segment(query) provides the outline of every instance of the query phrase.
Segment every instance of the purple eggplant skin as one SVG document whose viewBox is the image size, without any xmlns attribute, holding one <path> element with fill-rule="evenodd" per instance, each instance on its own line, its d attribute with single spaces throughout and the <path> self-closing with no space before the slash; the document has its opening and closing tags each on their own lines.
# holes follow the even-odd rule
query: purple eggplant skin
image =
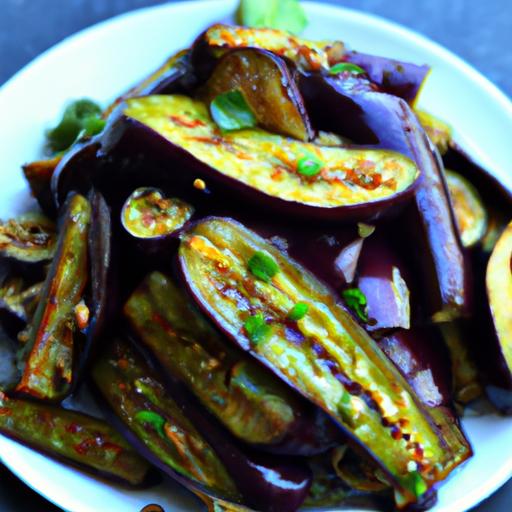
<svg viewBox="0 0 512 512">
<path fill-rule="evenodd" d="M 173 280 L 160 272 L 153 272 L 144 279 L 125 305 L 124 313 L 136 344 L 161 371 L 162 376 L 171 375 L 188 387 L 191 393 L 238 439 L 263 451 L 287 455 L 312 455 L 324 452 L 341 442 L 342 434 L 324 413 L 304 400 L 268 371 L 235 347 L 212 328 L 200 312 L 196 310 L 185 291 L 179 289 Z"/>
<path fill-rule="evenodd" d="M 450 357 L 438 330 L 435 326 L 421 327 L 415 327 L 409 330 L 401 329 L 379 341 L 379 346 L 398 369 L 414 390 L 425 408 L 427 408 L 434 422 L 441 432 L 454 459 L 461 463 L 472 457 L 473 450 L 461 427 L 453 406 L 451 373 L 449 363 Z"/>
<path fill-rule="evenodd" d="M 368 320 L 365 329 L 374 335 L 381 335 L 387 331 L 398 328 L 409 329 L 411 324 L 410 292 L 408 285 L 408 272 L 400 256 L 390 243 L 386 236 L 376 233 L 367 239 L 359 259 L 357 286 L 366 297 Z"/>
<path fill-rule="evenodd" d="M 146 461 L 136 453 L 116 431 L 103 421 L 81 413 L 45 404 L 40 404 L 29 401 L 9 398 L 0 391 L 0 433 L 55 459 L 106 479 L 132 486 L 142 486 L 150 468 Z"/>
<path fill-rule="evenodd" d="M 430 71 L 429 65 L 417 65 L 412 63 L 404 62 L 384 57 L 366 54 L 353 51 L 349 51 L 343 57 L 343 61 L 352 63 L 362 68 L 367 74 L 370 80 L 378 86 L 381 91 L 403 98 L 408 103 L 413 106 Z"/>
<path fill-rule="evenodd" d="M 144 79 L 115 100 L 103 113 L 103 117 L 106 118 L 112 113 L 119 104 L 130 98 L 150 95 L 155 94 L 172 94 L 191 91 L 198 82 L 190 61 L 190 50 L 183 50 L 170 57 L 156 70 Z"/>
<path fill-rule="evenodd" d="M 299 87 L 306 103 L 306 107 L 316 128 L 335 132 L 352 139 L 355 143 L 381 147 L 402 153 L 415 161 L 422 174 L 421 180 L 414 194 L 414 199 L 404 215 L 408 229 L 407 247 L 415 246 L 416 267 L 423 279 L 429 316 L 436 322 L 448 321 L 468 314 L 471 309 L 471 278 L 450 201 L 441 158 L 429 140 L 410 107 L 402 98 L 373 91 L 368 79 L 351 76 L 329 77 L 312 73 L 301 73 Z"/>
<path fill-rule="evenodd" d="M 71 192 L 75 192 L 87 195 L 92 187 L 98 168 L 100 161 L 97 157 L 97 153 L 100 147 L 97 137 L 85 141 L 77 143 L 63 156 L 52 175 L 51 182 L 51 190 L 53 198 L 54 207 L 59 210 Z"/>
<path fill-rule="evenodd" d="M 277 193 L 268 193 L 227 175 L 205 163 L 188 151 L 167 139 L 164 135 L 146 124 L 155 120 L 150 115 L 144 123 L 132 117 L 137 114 L 133 110 L 128 114 L 124 112 L 122 107 L 111 116 L 109 125 L 104 132 L 101 154 L 107 156 L 118 147 L 137 147 L 140 154 L 156 159 L 161 163 L 173 164 L 180 167 L 180 172 L 167 173 L 166 179 L 173 179 L 175 186 L 182 187 L 186 186 L 190 187 L 196 178 L 202 179 L 211 193 L 225 196 L 240 204 L 244 201 L 259 205 L 263 204 L 275 213 L 294 219 L 300 218 L 313 222 L 331 222 L 372 221 L 383 216 L 391 216 L 401 209 L 411 198 L 418 183 L 418 172 L 413 172 L 412 161 L 403 159 L 399 164 L 403 189 L 388 196 L 357 203 L 330 206 L 320 205 L 298 199 L 292 200 L 280 197 Z M 170 103 L 165 96 L 152 96 L 154 97 L 129 100 L 125 109 L 127 113 L 130 106 L 136 106 L 138 113 L 147 104 L 158 101 L 163 105 L 158 114 L 164 117 L 166 105 L 171 109 Z M 379 165 L 384 165 L 382 158 L 392 157 L 394 153 L 383 155 L 374 154 L 376 158 L 381 158 Z M 302 143 L 281 138 L 275 135 L 278 140 L 296 144 Z M 223 146 L 222 142 L 212 138 L 211 144 Z M 210 144 L 203 138 L 199 137 L 201 144 Z M 255 139 L 259 136 L 259 132 L 255 132 Z M 318 147 L 323 150 L 335 149 Z M 275 147 L 279 147 L 279 142 L 275 142 Z M 371 153 L 364 157 L 371 158 Z"/>
<path fill-rule="evenodd" d="M 295 512 L 305 500 L 311 484 L 311 472 L 305 463 L 299 459 L 280 456 L 276 458 L 244 448 L 236 443 L 195 400 L 181 384 L 177 382 L 171 387 L 166 386 L 165 398 L 167 402 L 172 401 L 182 414 L 215 453 L 232 483 L 226 501 L 234 501 L 264 512 Z M 108 401 L 120 393 L 106 381 L 112 376 L 111 370 L 105 371 L 108 366 L 112 366 L 121 353 L 123 364 L 117 367 L 141 377 L 135 381 L 159 383 L 159 376 L 148 367 L 143 357 L 135 352 L 127 343 L 118 340 L 112 345 L 108 356 L 104 355 L 93 371 L 93 380 Z M 155 465 L 189 489 L 203 493 L 213 498 L 226 499 L 221 489 L 213 490 L 183 474 L 177 472 L 164 463 L 147 448 L 142 440 L 111 411 L 107 411 L 108 417 L 120 430 L 130 443 Z M 116 378 L 123 385 L 123 378 L 122 374 Z M 153 404 L 158 410 L 158 402 Z M 158 401 L 156 395 L 151 399 Z M 119 400 L 123 400 L 121 391 Z M 126 383 L 134 381 L 130 378 Z"/>
<path fill-rule="evenodd" d="M 184 200 L 174 197 L 170 197 L 161 190 L 153 187 L 142 187 L 136 189 L 126 200 L 121 210 L 121 224 L 130 240 L 135 242 L 135 247 L 143 254 L 164 257 L 178 249 L 180 233 L 185 230 L 195 212 L 195 208 Z"/>
</svg>

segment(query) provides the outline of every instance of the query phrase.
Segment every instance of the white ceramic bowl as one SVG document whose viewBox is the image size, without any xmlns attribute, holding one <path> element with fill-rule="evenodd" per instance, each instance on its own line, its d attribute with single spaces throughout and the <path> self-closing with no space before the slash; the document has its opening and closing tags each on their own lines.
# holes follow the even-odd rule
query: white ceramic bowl
<svg viewBox="0 0 512 512">
<path fill-rule="evenodd" d="M 0 218 L 11 216 L 24 210 L 32 204 L 20 171 L 20 165 L 40 155 L 44 130 L 56 121 L 67 100 L 86 96 L 106 103 L 155 68 L 171 53 L 190 44 L 196 35 L 210 23 L 231 18 L 237 4 L 236 0 L 210 0 L 165 5 L 133 12 L 99 24 L 67 39 L 32 62 L 0 89 L 0 109 L 3 121 L 0 125 Z M 448 120 L 454 126 L 457 139 L 501 179 L 512 184 L 512 177 L 509 171 L 512 160 L 512 104 L 497 88 L 456 56 L 427 39 L 388 21 L 366 14 L 311 2 L 304 2 L 310 23 L 304 36 L 318 39 L 341 38 L 354 49 L 432 65 L 433 71 L 422 94 L 421 105 Z M 200 505 L 194 497 L 170 481 L 150 490 L 129 491 L 110 485 L 52 461 L 0 435 L 0 455 L 4 463 L 31 487 L 62 508 L 74 512 L 136 512 L 149 503 L 159 503 L 168 512 L 200 510 Z M 475 449 L 475 457 L 442 487 L 435 512 L 457 512 L 467 510 L 485 498 L 512 476 L 512 420 L 489 415 L 464 420 L 463 424 Z"/>
</svg>

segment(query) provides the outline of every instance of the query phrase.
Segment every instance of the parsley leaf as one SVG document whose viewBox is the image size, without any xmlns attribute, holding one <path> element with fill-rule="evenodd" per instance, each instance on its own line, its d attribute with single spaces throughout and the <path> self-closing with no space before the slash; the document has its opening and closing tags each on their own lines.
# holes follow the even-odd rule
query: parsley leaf
<svg viewBox="0 0 512 512">
<path fill-rule="evenodd" d="M 261 251 L 256 251 L 253 256 L 249 259 L 248 264 L 249 271 L 256 277 L 261 280 L 268 283 L 279 271 L 279 267 L 273 257 L 266 253 Z"/>
<path fill-rule="evenodd" d="M 255 127 L 257 123 L 256 117 L 247 103 L 241 91 L 237 90 L 232 90 L 219 95 L 211 102 L 210 107 L 211 116 L 217 125 L 224 131 L 231 131 Z"/>
<path fill-rule="evenodd" d="M 264 316 L 261 312 L 247 318 L 244 324 L 244 328 L 246 332 L 248 337 L 252 343 L 256 344 L 262 341 L 267 338 L 271 331 L 271 327 L 266 323 Z"/>
<path fill-rule="evenodd" d="M 306 15 L 298 0 L 241 0 L 239 6 L 237 13 L 237 22 L 248 27 L 261 28 L 270 28 L 288 31 L 293 33 L 298 34 L 304 30 L 308 23 Z"/>
<path fill-rule="evenodd" d="M 368 322 L 367 303 L 367 299 L 363 292 L 358 288 L 351 288 L 342 291 L 342 296 L 348 308 L 350 308 L 362 322 L 366 323 Z"/>
</svg>

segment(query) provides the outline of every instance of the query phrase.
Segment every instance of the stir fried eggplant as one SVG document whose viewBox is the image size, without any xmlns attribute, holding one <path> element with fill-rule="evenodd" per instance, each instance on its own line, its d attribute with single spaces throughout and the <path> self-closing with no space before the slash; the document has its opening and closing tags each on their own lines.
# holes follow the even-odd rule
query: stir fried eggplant
<svg viewBox="0 0 512 512">
<path fill-rule="evenodd" d="M 416 402 L 416 398 L 404 380 L 371 339 L 343 309 L 338 306 L 332 293 L 304 269 L 267 242 L 231 219 L 211 218 L 199 223 L 183 238 L 180 248 L 180 264 L 184 279 L 196 300 L 217 325 L 243 349 L 250 353 L 305 396 L 324 409 L 356 443 L 360 443 L 380 464 L 407 503 L 414 503 L 429 495 L 436 482 L 443 479 L 460 461 L 451 457 L 438 430 L 432 427 L 429 417 Z M 290 316 L 298 304 L 303 304 L 301 316 Z"/>
<path fill-rule="evenodd" d="M 121 222 L 127 233 L 136 240 L 136 244 L 142 251 L 152 253 L 165 252 L 166 248 L 170 248 L 177 244 L 178 235 L 194 214 L 194 208 L 186 202 L 178 198 L 168 198 L 161 190 L 147 187 L 142 187 L 134 191 L 125 202 L 121 214 Z"/>
<path fill-rule="evenodd" d="M 251 109 L 254 113 L 259 126 L 269 131 L 284 135 L 288 135 L 296 139 L 306 142 L 313 139 L 313 134 L 309 119 L 306 113 L 301 96 L 284 60 L 267 51 L 254 49 L 242 49 L 227 53 L 219 62 L 204 87 L 203 96 L 208 104 L 221 94 L 234 90 L 240 90 Z"/>
<path fill-rule="evenodd" d="M 125 306 L 124 312 L 139 343 L 152 354 L 165 373 L 170 374 L 184 383 L 206 408 L 238 438 L 248 443 L 258 445 L 266 450 L 295 455 L 310 455 L 325 450 L 341 439 L 331 421 L 322 413 L 304 402 L 271 374 L 241 352 L 236 350 L 213 329 L 190 303 L 184 291 L 180 290 L 171 279 L 160 273 L 155 272 L 148 276 L 133 294 Z"/>
<path fill-rule="evenodd" d="M 512 415 L 512 319 L 509 308 L 512 301 L 512 223 L 510 223 L 500 237 L 490 257 L 487 269 L 486 280 L 487 291 L 492 319 L 496 335 L 496 347 L 489 347 L 498 362 L 494 364 L 500 370 L 489 376 L 491 383 L 488 389 L 489 396 L 501 409 Z"/>
<path fill-rule="evenodd" d="M 300 462 L 287 461 L 281 457 L 278 461 L 264 456 L 246 454 L 224 434 L 186 394 L 175 388 L 173 393 L 169 394 L 141 357 L 124 342 L 115 341 L 106 355 L 101 358 L 93 368 L 93 381 L 114 414 L 112 418 L 131 443 L 154 464 L 188 488 L 214 498 L 219 498 L 269 512 L 295 511 L 306 497 L 310 484 L 310 473 Z"/>
<path fill-rule="evenodd" d="M 415 191 L 413 204 L 408 210 L 406 216 L 410 232 L 408 243 L 418 247 L 414 254 L 419 272 L 422 277 L 431 317 L 437 322 L 445 322 L 468 313 L 471 300 L 469 275 L 443 175 L 442 162 L 407 103 L 400 98 L 373 91 L 369 82 L 356 76 L 329 77 L 318 74 L 302 74 L 300 89 L 306 102 L 306 106 L 317 128 L 336 132 L 348 137 L 361 144 L 375 145 L 403 153 L 415 161 L 422 174 L 422 179 Z"/>
<path fill-rule="evenodd" d="M 99 476 L 132 485 L 142 484 L 149 470 L 149 464 L 133 450 L 123 438 L 105 422 L 84 414 L 48 405 L 10 398 L 0 392 L 0 433 L 16 440 L 52 457 L 69 463 Z"/>
<path fill-rule="evenodd" d="M 158 152 L 171 161 L 178 159 L 182 166 L 190 168 L 190 172 L 175 174 L 175 179 L 193 181 L 195 177 L 202 179 L 209 187 L 211 182 L 253 202 L 261 201 L 275 211 L 304 218 L 345 221 L 379 217 L 387 210 L 407 200 L 413 194 L 419 173 L 413 162 L 398 153 L 382 150 L 323 147 L 286 138 L 256 129 L 225 133 L 220 130 L 212 120 L 204 104 L 184 96 L 170 95 L 129 100 L 123 114 L 111 129 L 123 131 L 126 137 L 136 131 L 147 142 L 146 151 Z"/>
<path fill-rule="evenodd" d="M 0 222 L 0 256 L 13 259 L 25 263 L 38 263 L 48 261 L 52 259 L 55 253 L 56 239 L 54 223 L 42 215 L 34 213 L 32 214 L 27 214 L 17 219 L 11 219 L 6 222 Z"/>
<path fill-rule="evenodd" d="M 455 143 L 449 125 L 415 106 L 430 67 L 348 50 L 341 41 L 310 41 L 280 30 L 215 24 L 103 110 L 88 99 L 69 105 L 59 126 L 47 133 L 50 147 L 63 153 L 22 167 L 32 193 L 51 220 L 36 214 L 0 223 L 0 433 L 85 470 L 133 485 L 143 483 L 151 463 L 201 498 L 210 512 L 294 512 L 302 506 L 350 506 L 423 510 L 435 505 L 437 486 L 473 455 L 456 410 L 485 393 L 502 413 L 512 414 L 512 328 L 508 308 L 512 295 L 512 190 L 476 163 Z M 94 391 L 112 427 L 94 418 L 44 402 L 60 402 L 81 385 Z"/>
<path fill-rule="evenodd" d="M 65 210 L 56 255 L 49 273 L 30 329 L 29 340 L 23 350 L 26 361 L 22 378 L 16 390 L 23 394 L 42 399 L 57 400 L 61 399 L 69 393 L 73 380 L 73 355 L 77 350 L 78 338 L 87 326 L 88 310 L 83 301 L 85 288 L 89 278 L 87 269 L 88 261 L 87 246 L 88 235 L 91 219 L 91 205 L 83 196 L 75 195 L 70 197 Z"/>
</svg>

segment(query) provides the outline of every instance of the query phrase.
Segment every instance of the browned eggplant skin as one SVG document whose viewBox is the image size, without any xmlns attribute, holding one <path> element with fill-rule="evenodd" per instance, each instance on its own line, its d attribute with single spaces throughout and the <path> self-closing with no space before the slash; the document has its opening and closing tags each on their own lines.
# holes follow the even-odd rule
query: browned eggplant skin
<svg viewBox="0 0 512 512">
<path fill-rule="evenodd" d="M 218 426 L 215 421 L 194 399 L 183 386 L 176 382 L 172 388 L 167 387 L 165 393 L 157 374 L 147 366 L 146 362 L 125 342 L 118 340 L 111 347 L 109 356 L 100 359 L 93 370 L 94 383 L 109 404 L 110 410 L 109 417 L 134 447 L 158 467 L 189 489 L 230 502 L 240 503 L 264 512 L 293 512 L 298 509 L 307 496 L 311 482 L 311 472 L 298 458 L 272 458 L 266 455 L 246 450 L 234 442 L 225 431 Z M 209 452 L 211 462 L 215 462 L 217 469 L 209 478 L 205 473 L 201 478 L 196 472 L 194 477 L 179 469 L 162 460 L 159 456 L 147 442 L 140 430 L 133 431 L 133 418 L 127 417 L 131 409 L 140 411 L 141 407 L 156 412 L 169 422 L 169 428 L 175 419 L 179 420 L 176 424 L 183 433 L 196 437 L 195 447 L 204 447 L 195 454 L 197 462 Z M 136 386 L 152 390 L 150 394 L 137 392 Z M 180 454 L 185 465 L 190 452 L 186 451 Z M 183 447 L 178 438 L 178 450 Z M 212 469 L 208 464 L 201 469 Z M 197 465 L 192 470 L 200 469 Z M 130 394 L 125 395 L 130 388 Z"/>
<path fill-rule="evenodd" d="M 143 484 L 149 469 L 149 464 L 132 449 L 121 436 L 105 422 L 87 415 L 53 406 L 8 397 L 0 392 L 0 433 L 47 455 L 96 475 L 115 481 L 137 486 Z"/>
<path fill-rule="evenodd" d="M 88 265 L 88 237 L 92 214 L 90 203 L 85 197 L 76 194 L 69 197 L 64 210 L 56 255 L 49 271 L 29 333 L 29 339 L 23 351 L 25 362 L 22 378 L 16 389 L 17 393 L 44 400 L 60 401 L 71 392 L 75 376 L 76 363 L 81 346 L 81 339 L 89 321 L 89 311 L 83 300 L 89 278 Z"/>
<path fill-rule="evenodd" d="M 251 109 L 255 115 L 259 125 L 268 131 L 290 136 L 306 142 L 314 139 L 314 133 L 301 96 L 296 84 L 284 60 L 268 51 L 250 48 L 230 51 L 221 58 L 204 86 L 200 94 L 208 104 L 219 95 L 232 90 L 240 90 Z"/>
<path fill-rule="evenodd" d="M 369 82 L 355 77 L 342 78 L 303 73 L 300 78 L 300 89 L 316 128 L 330 130 L 353 139 L 356 143 L 374 145 L 398 151 L 412 158 L 417 164 L 422 173 L 422 179 L 415 191 L 413 203 L 404 214 L 404 218 L 408 218 L 409 230 L 408 242 L 418 248 L 414 252 L 418 271 L 422 277 L 427 295 L 429 314 L 437 322 L 447 321 L 468 314 L 471 308 L 471 292 L 470 275 L 450 203 L 441 159 L 405 100 L 386 94 L 372 91 Z"/>
<path fill-rule="evenodd" d="M 302 370 L 296 374 L 295 366 L 288 376 L 288 364 L 280 363 L 281 359 L 276 359 L 272 348 L 278 340 L 286 345 L 281 347 L 293 353 L 301 348 L 291 347 L 288 337 L 284 338 L 285 334 L 280 334 L 279 325 L 278 316 L 282 307 L 287 307 L 280 301 L 285 301 L 280 291 L 284 283 L 289 283 L 284 287 L 292 296 L 289 300 L 296 301 L 300 295 L 295 295 L 299 293 L 292 284 L 297 279 L 298 290 L 302 290 L 301 286 L 306 286 L 304 282 L 308 283 L 309 294 L 314 294 L 307 299 L 315 302 L 320 299 L 323 304 L 330 303 L 334 298 L 327 298 L 326 293 L 330 293 L 303 268 L 297 268 L 297 264 L 286 255 L 286 259 L 279 255 L 279 251 L 268 244 L 233 220 L 229 219 L 209 218 L 197 224 L 194 228 L 183 240 L 180 249 L 180 259 L 181 269 L 186 283 L 199 304 L 211 317 L 216 324 L 240 346 L 251 353 L 264 364 L 270 367 L 274 372 L 309 398 L 323 407 L 344 427 L 349 436 L 353 431 L 344 420 L 340 419 L 339 414 L 334 413 L 328 404 L 333 398 L 330 393 L 325 393 L 320 397 L 315 394 L 311 387 L 312 383 L 307 378 L 308 373 L 304 375 Z M 278 295 L 275 299 L 278 303 L 269 300 L 268 304 L 277 309 L 271 313 L 265 307 L 265 311 L 273 321 L 278 322 L 276 325 L 268 324 L 272 330 L 263 347 L 259 348 L 259 342 L 252 343 L 246 327 L 240 327 L 240 320 L 244 326 L 244 316 L 251 314 L 258 305 L 262 304 L 259 300 L 256 305 L 239 305 L 236 313 L 229 308 L 225 310 L 220 305 L 222 312 L 217 309 L 217 300 L 225 300 L 229 302 L 228 295 L 222 295 L 222 299 L 218 298 L 214 302 L 211 297 L 204 296 L 205 289 L 201 284 L 206 268 L 201 267 L 202 255 L 205 257 L 203 264 L 209 268 L 208 273 L 212 286 L 211 290 L 214 296 L 217 289 L 222 290 L 222 286 L 215 279 L 229 279 L 233 271 L 235 276 L 241 273 L 240 278 L 246 286 L 253 287 L 252 281 L 249 277 L 244 277 L 247 270 L 243 270 L 242 263 L 252 250 L 266 250 L 277 262 L 279 267 L 284 274 L 283 278 L 276 277 L 277 281 L 272 281 L 268 288 L 262 284 L 261 293 L 274 290 Z M 411 488 L 407 478 L 400 483 L 398 481 L 401 477 L 396 474 L 399 470 L 395 467 L 398 455 L 389 458 L 390 453 L 395 449 L 384 442 L 372 449 L 379 452 L 377 456 L 388 476 L 405 494 L 405 501 L 411 503 L 418 500 L 418 493 L 421 494 L 421 501 L 429 499 L 433 483 L 421 491 L 417 491 L 416 483 Z M 352 320 L 350 316 L 341 309 L 334 308 L 343 318 L 343 328 L 339 327 L 336 332 L 341 332 L 344 328 L 359 341 L 361 349 L 372 353 L 373 342 L 363 330 Z M 449 471 L 448 467 L 453 468 L 452 463 L 456 466 L 462 462 L 461 458 L 450 459 L 450 453 L 439 447 L 445 443 L 435 436 L 430 433 L 438 431 L 428 419 L 429 428 L 422 429 L 423 439 L 430 438 L 429 445 L 434 451 L 438 451 L 440 459 L 448 457 L 449 462 L 444 473 L 444 478 Z M 375 354 L 379 353 L 379 363 L 381 369 L 389 364 L 392 369 L 396 371 L 392 364 L 387 362 L 386 358 L 380 352 L 377 346 L 375 346 Z M 407 420 L 407 424 L 414 424 L 417 429 L 418 422 L 424 421 L 413 410 L 412 406 L 406 410 L 411 414 L 415 416 L 414 420 Z M 317 314 L 315 309 L 310 320 L 303 324 L 308 326 L 308 332 L 315 332 L 315 328 L 309 322 L 315 322 Z M 337 370 L 333 374 L 337 372 L 349 372 L 346 379 L 353 375 L 347 367 L 336 366 Z M 391 380 L 395 382 L 401 381 L 408 390 L 407 384 L 401 380 L 401 376 L 397 373 Z M 352 386 L 346 387 L 342 383 L 343 387 L 348 393 L 352 393 Z M 363 449 L 368 449 L 366 440 L 360 442 Z M 224 253 L 224 248 L 227 243 L 230 247 L 229 253 Z M 294 375 L 302 379 L 299 386 L 295 380 Z M 361 421 L 351 416 L 345 421 Z M 295 357 L 290 356 L 284 361 L 295 361 Z M 234 258 L 234 269 L 232 270 L 230 257 Z M 344 337 L 344 343 L 353 343 L 348 338 Z M 325 379 L 329 380 L 328 374 L 322 372 Z M 307 359 L 308 363 L 315 364 L 312 359 Z M 332 346 L 328 349 L 322 344 L 323 349 L 330 351 Z M 333 389 L 340 385 L 332 383 Z M 383 459 L 387 459 L 389 463 L 382 463 Z M 318 298 L 318 293 L 322 294 L 322 299 Z M 233 277 L 238 284 L 238 277 Z M 275 289 L 276 283 L 281 283 Z M 357 439 L 351 440 L 357 444 Z M 330 364 L 329 369 L 335 368 Z M 193 255 L 197 253 L 197 260 Z M 292 339 L 296 336 L 291 333 Z M 364 335 L 364 340 L 359 337 Z M 322 358 L 326 358 L 326 352 Z M 361 372 L 357 373 L 361 378 Z M 423 408 L 421 414 L 425 414 Z M 216 240 L 212 243 L 210 239 Z M 333 351 L 332 356 L 336 358 Z M 390 394 L 395 393 L 388 390 Z M 438 442 L 441 443 L 437 449 Z M 218 272 L 214 269 L 218 267 Z M 276 355 L 281 353 L 276 351 Z"/>
<path fill-rule="evenodd" d="M 290 455 L 311 455 L 324 452 L 341 441 L 342 436 L 331 420 L 322 412 L 309 404 L 287 387 L 272 374 L 236 348 L 214 330 L 192 304 L 189 297 L 168 277 L 158 272 L 153 272 L 144 279 L 125 305 L 124 312 L 137 342 L 161 370 L 163 376 L 170 374 L 185 384 L 204 406 L 236 437 L 265 451 Z"/>
<path fill-rule="evenodd" d="M 31 162 L 22 166 L 24 176 L 27 181 L 32 194 L 38 202 L 42 210 L 52 218 L 56 216 L 56 211 L 51 190 L 51 182 L 53 174 L 62 157 L 56 156 L 50 159 Z"/>
</svg>

